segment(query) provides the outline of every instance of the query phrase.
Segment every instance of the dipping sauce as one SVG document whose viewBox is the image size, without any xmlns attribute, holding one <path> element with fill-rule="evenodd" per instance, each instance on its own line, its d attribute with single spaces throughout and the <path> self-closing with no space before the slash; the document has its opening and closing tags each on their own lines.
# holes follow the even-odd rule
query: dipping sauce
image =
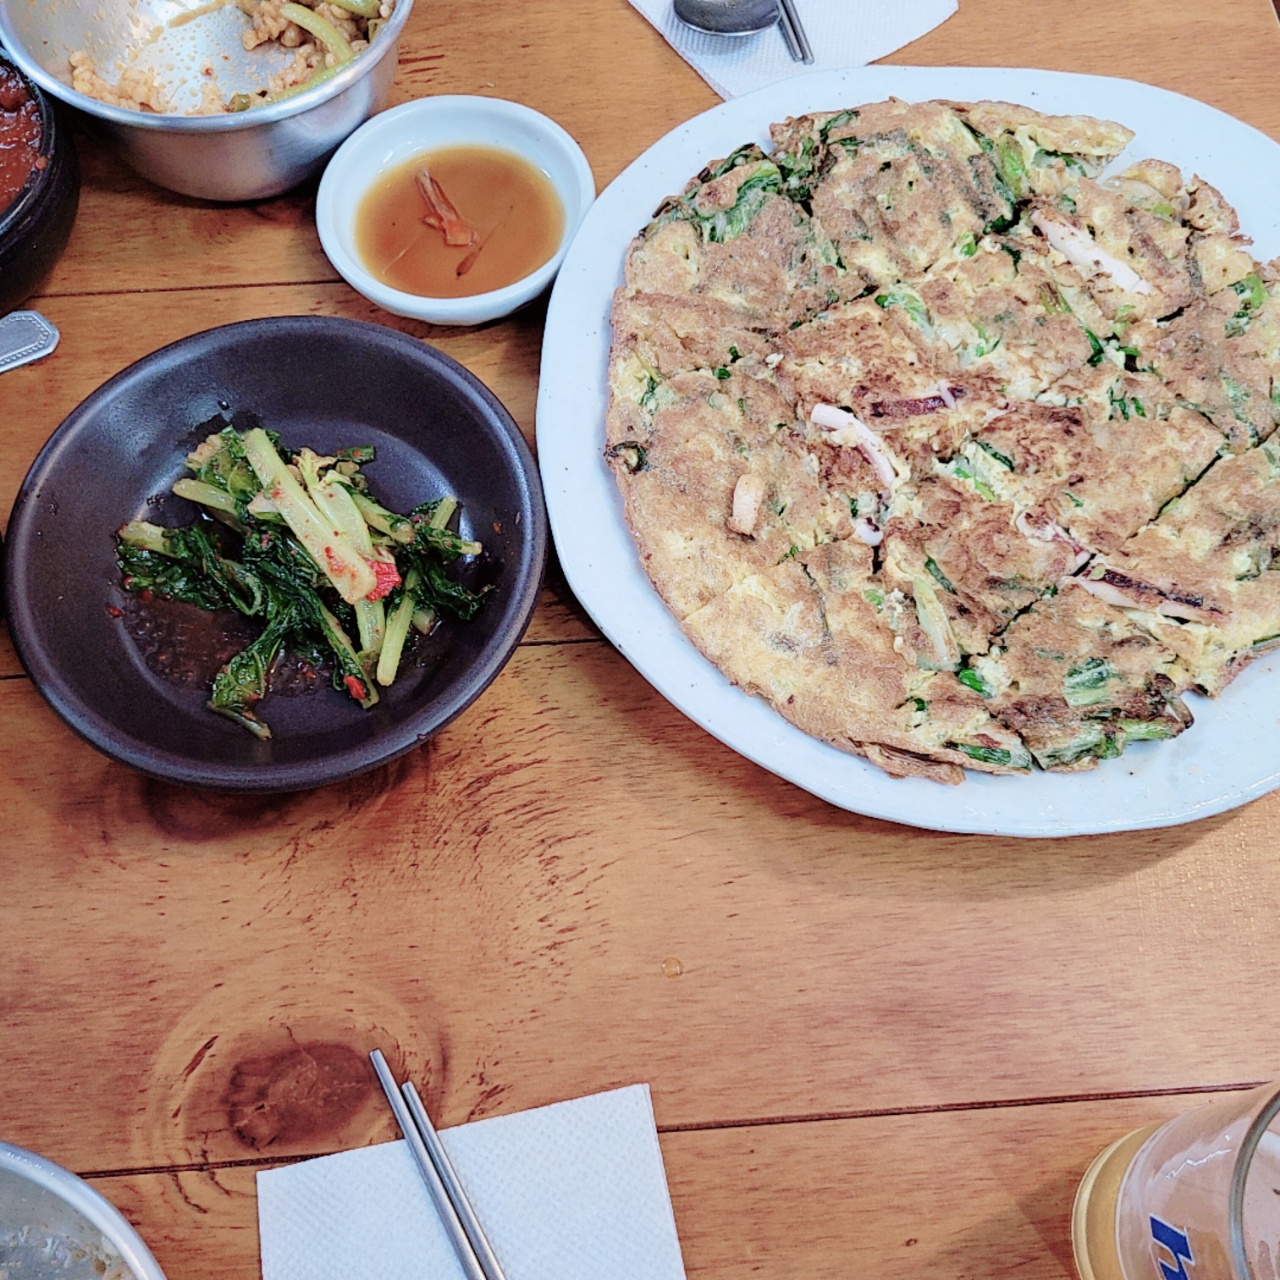
<svg viewBox="0 0 1280 1280">
<path fill-rule="evenodd" d="M 33 170 L 44 167 L 46 161 L 39 154 L 42 132 L 38 105 L 29 93 L 23 81 L 12 68 L 0 62 L 0 213 L 10 205 L 25 185 Z"/>
<path fill-rule="evenodd" d="M 365 268 L 388 287 L 419 296 L 445 298 L 470 296 L 502 288 L 524 278 L 554 256 L 564 230 L 565 216 L 561 201 L 549 179 L 521 156 L 501 148 L 467 145 L 424 152 L 383 175 L 365 196 L 357 210 L 355 232 L 356 250 Z M 420 187 L 419 172 L 425 169 L 476 236 L 473 244 L 448 245 L 442 229 L 423 220 L 432 213 Z"/>
</svg>

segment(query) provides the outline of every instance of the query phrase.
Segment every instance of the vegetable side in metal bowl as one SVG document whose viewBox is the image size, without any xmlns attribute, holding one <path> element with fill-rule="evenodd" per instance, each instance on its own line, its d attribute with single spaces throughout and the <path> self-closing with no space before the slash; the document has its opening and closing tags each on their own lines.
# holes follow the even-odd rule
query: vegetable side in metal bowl
<svg viewBox="0 0 1280 1280">
<path fill-rule="evenodd" d="M 17 67 L 46 93 L 93 118 L 131 167 L 148 180 L 188 196 L 221 201 L 255 200 L 279 195 L 316 173 L 350 133 L 389 102 L 396 70 L 400 35 L 409 18 L 414 0 L 398 0 L 366 44 L 335 31 L 332 19 L 320 28 L 313 9 L 276 0 L 246 3 L 247 15 L 236 2 L 199 4 L 175 16 L 172 0 L 26 0 L 0 4 L 0 37 Z M 326 34 L 327 41 L 288 19 L 289 12 Z M 287 47 L 273 37 L 288 32 L 299 42 Z M 366 37 L 375 18 L 358 16 Z M 374 7 L 366 0 L 350 0 L 362 10 Z M 253 24 L 255 15 L 265 20 L 263 30 Z M 343 8 L 324 5 L 331 16 Z M 243 104 L 252 110 L 225 110 Z"/>
<path fill-rule="evenodd" d="M 292 791 L 339 780 L 392 760 L 448 723 L 489 685 L 519 642 L 536 601 L 547 552 L 545 512 L 533 462 L 520 432 L 496 398 L 462 367 L 423 343 L 376 325 L 310 316 L 249 321 L 200 333 L 144 358 L 96 391 L 63 423 L 36 459 L 19 493 L 9 525 L 5 589 L 10 627 L 20 658 L 42 694 L 69 725 L 106 754 L 155 776 L 213 790 Z M 403 534 L 396 512 L 430 525 L 440 499 L 457 499 L 446 524 L 456 560 L 442 572 L 482 602 L 469 620 L 448 614 L 405 635 L 392 680 L 378 680 L 363 608 L 343 601 L 320 574 L 293 573 L 292 535 L 281 515 L 291 502 L 272 497 L 276 481 L 305 447 L 305 468 L 318 487 L 361 477 L 354 487 L 374 519 Z M 184 573 L 199 563 L 173 554 L 192 527 L 209 531 L 214 554 L 248 569 L 220 571 L 222 583 L 254 607 L 184 593 L 153 564 L 154 583 L 121 582 L 139 569 L 116 541 L 150 544 L 152 554 Z M 246 442 L 271 478 L 266 496 L 228 490 L 224 520 L 212 521 L 218 485 L 209 436 Z M 350 640 L 354 667 L 321 644 L 308 645 L 297 611 L 319 617 L 315 598 Z M 211 689 L 221 670 L 248 652 L 236 670 L 244 695 L 213 712 Z M 401 557 L 400 581 L 373 592 L 389 631 L 413 565 Z M 394 533 L 374 531 L 372 559 L 393 560 Z M 313 593 L 271 604 L 273 581 Z M 262 642 L 273 625 L 283 630 L 283 645 Z M 422 601 L 399 611 L 411 622 Z M 259 657 L 266 681 L 250 679 Z"/>
</svg>

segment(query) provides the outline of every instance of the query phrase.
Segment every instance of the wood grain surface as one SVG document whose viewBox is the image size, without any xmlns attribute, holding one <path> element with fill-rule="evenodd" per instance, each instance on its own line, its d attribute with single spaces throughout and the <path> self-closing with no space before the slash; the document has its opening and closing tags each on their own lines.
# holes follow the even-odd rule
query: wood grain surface
<svg viewBox="0 0 1280 1280">
<path fill-rule="evenodd" d="M 289 796 L 222 797 L 152 781 L 111 762 L 75 737 L 45 705 L 0 633 L 0 1135 L 84 1172 L 142 1228 L 172 1280 L 259 1275 L 253 1173 L 262 1166 L 394 1137 L 363 1055 L 376 1044 L 417 1081 L 438 1124 L 449 1125 L 638 1081 L 650 1083 L 688 1270 L 691 1277 L 1070 1277 L 1070 1198 L 1087 1161 L 1113 1137 L 1280 1069 L 1280 1032 L 1265 1012 L 1277 984 L 1280 792 L 1230 814 L 1170 830 L 1057 841 L 935 835 L 837 811 L 731 752 L 674 711 L 598 634 L 553 565 L 531 628 L 509 666 L 466 715 L 405 759 L 346 785 Z M 78 135 L 86 185 L 72 244 L 34 304 L 58 324 L 64 341 L 53 357 L 0 378 L 0 510 L 7 511 L 34 456 L 65 415 L 101 382 L 158 346 L 213 325 L 258 316 L 321 313 L 387 323 L 440 346 L 493 387 L 532 442 L 543 309 L 469 331 L 396 321 L 338 281 L 314 236 L 314 187 L 248 206 L 219 206 L 174 196 L 142 183 L 87 134 Z M 489 0 L 420 0 L 404 39 L 396 99 L 462 91 L 522 100 L 558 119 L 581 140 L 601 187 L 663 133 L 718 99 L 624 0 L 568 0 L 516 8 Z M 1135 0 L 1130 4 L 963 0 L 955 17 L 887 61 L 927 65 L 1024 65 L 1127 76 L 1204 99 L 1280 139 L 1280 28 L 1268 0 Z"/>
</svg>

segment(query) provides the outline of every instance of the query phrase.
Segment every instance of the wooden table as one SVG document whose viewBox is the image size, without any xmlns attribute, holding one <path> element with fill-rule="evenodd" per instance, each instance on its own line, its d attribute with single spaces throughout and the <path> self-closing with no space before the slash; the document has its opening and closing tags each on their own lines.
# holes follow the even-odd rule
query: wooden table
<svg viewBox="0 0 1280 1280">
<path fill-rule="evenodd" d="M 354 783 L 300 796 L 225 798 L 147 781 L 86 747 L 48 710 L 0 639 L 0 1135 L 84 1172 L 139 1225 L 173 1280 L 258 1275 L 254 1173 L 263 1166 L 395 1136 L 362 1055 L 376 1043 L 415 1078 L 442 1126 L 638 1081 L 650 1082 L 690 1277 L 1070 1277 L 1070 1197 L 1089 1158 L 1114 1135 L 1185 1108 L 1194 1096 L 1275 1076 L 1280 1065 L 1280 1031 L 1269 1011 L 1277 983 L 1280 795 L 1181 829 L 1049 842 L 933 835 L 839 812 L 729 752 L 668 706 L 594 630 L 553 568 L 532 628 L 507 669 L 469 713 L 413 756 Z M 6 511 L 33 456 L 66 413 L 105 378 L 163 343 L 218 323 L 271 314 L 318 313 L 378 320 L 435 342 L 490 384 L 532 438 L 542 313 L 464 332 L 392 320 L 337 280 L 313 233 L 313 188 L 260 205 L 220 208 L 155 190 L 86 142 L 84 203 L 69 251 L 36 304 L 61 327 L 56 355 L 0 380 L 0 503 Z M 485 0 L 421 0 L 407 31 L 396 94 L 486 93 L 524 101 L 560 120 L 581 140 L 602 186 L 654 139 L 716 98 L 624 0 L 514 5 Z M 1018 64 L 1129 76 L 1204 99 L 1280 139 L 1280 34 L 1268 0 L 962 1 L 958 15 L 890 61 L 923 64 Z"/>
</svg>

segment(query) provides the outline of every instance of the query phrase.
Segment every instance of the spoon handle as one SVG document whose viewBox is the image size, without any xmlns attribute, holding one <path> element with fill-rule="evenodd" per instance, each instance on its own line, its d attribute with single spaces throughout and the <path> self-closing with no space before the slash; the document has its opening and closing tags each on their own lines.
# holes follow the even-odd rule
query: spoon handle
<svg viewBox="0 0 1280 1280">
<path fill-rule="evenodd" d="M 814 63 L 814 55 L 796 8 L 795 0 L 781 0 L 779 23 L 791 56 L 794 60 L 809 64 Z"/>
<path fill-rule="evenodd" d="M 60 336 L 56 327 L 38 312 L 19 310 L 0 317 L 0 373 L 48 355 L 57 346 Z"/>
</svg>

